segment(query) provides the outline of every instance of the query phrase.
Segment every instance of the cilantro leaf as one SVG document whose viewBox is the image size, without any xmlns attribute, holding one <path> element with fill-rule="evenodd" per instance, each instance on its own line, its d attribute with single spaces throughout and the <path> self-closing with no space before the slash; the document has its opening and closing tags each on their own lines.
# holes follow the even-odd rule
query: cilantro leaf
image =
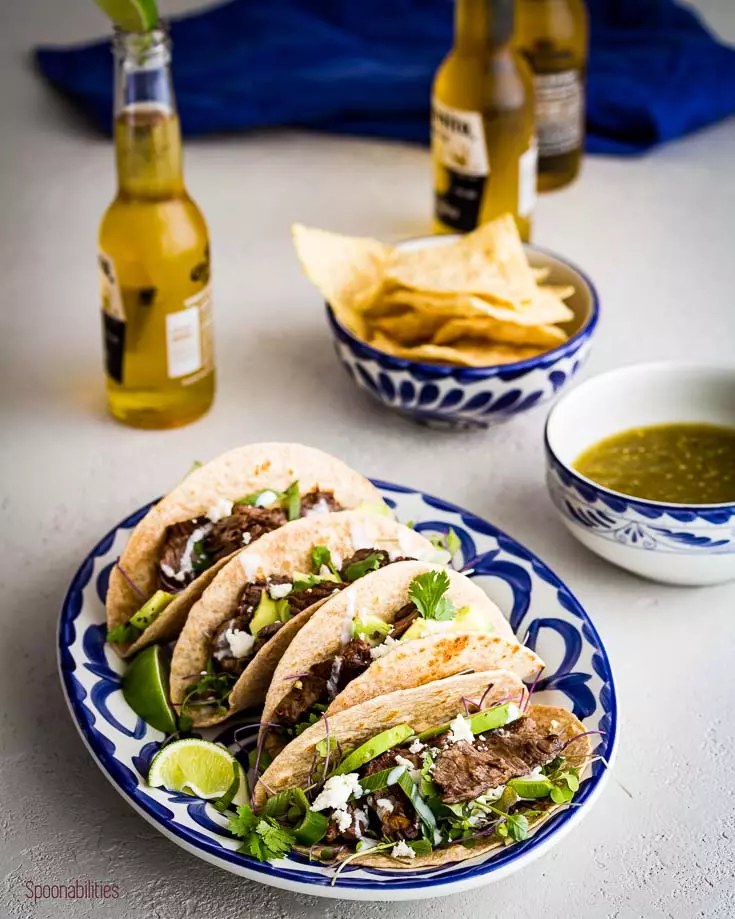
<svg viewBox="0 0 735 919">
<path fill-rule="evenodd" d="M 444 621 L 454 619 L 457 610 L 451 600 L 444 596 L 450 585 L 449 576 L 445 570 L 438 569 L 421 574 L 414 578 L 409 587 L 409 597 L 416 607 L 420 615 L 424 618 Z"/>
<path fill-rule="evenodd" d="M 376 570 L 381 567 L 381 552 L 375 551 L 369 554 L 363 559 L 349 565 L 344 568 L 342 573 L 345 581 L 352 582 L 362 577 L 370 571 Z"/>
<path fill-rule="evenodd" d="M 255 829 L 256 834 L 260 837 L 266 850 L 268 859 L 276 859 L 285 855 L 293 849 L 295 842 L 295 836 L 292 831 L 282 826 L 273 818 L 265 818 L 260 820 Z"/>
<path fill-rule="evenodd" d="M 124 644 L 128 644 L 133 642 L 141 635 L 143 630 L 132 624 L 127 622 L 119 625 L 107 632 L 107 642 Z"/>
<path fill-rule="evenodd" d="M 317 545 L 312 548 L 311 557 L 312 564 L 314 571 L 318 574 L 324 565 L 329 570 L 336 580 L 341 582 L 342 579 L 332 559 L 331 552 L 327 546 L 323 545 Z"/>
<path fill-rule="evenodd" d="M 228 828 L 232 834 L 244 840 L 243 844 L 238 851 L 251 856 L 261 861 L 265 861 L 279 858 L 291 851 L 294 845 L 295 837 L 292 831 L 280 825 L 274 817 L 258 817 L 249 805 L 241 805 L 238 809 L 237 814 L 230 817 L 228 821 Z"/>
<path fill-rule="evenodd" d="M 230 817 L 228 821 L 228 829 L 234 835 L 240 838 L 246 838 L 254 829 L 259 819 L 254 813 L 252 809 L 249 805 L 245 804 L 238 807 L 237 814 Z"/>
<path fill-rule="evenodd" d="M 311 555 L 312 567 L 318 572 L 323 565 L 328 567 L 332 566 L 331 551 L 325 545 L 317 545 L 312 548 Z"/>
<path fill-rule="evenodd" d="M 509 835 L 514 841 L 519 842 L 527 838 L 529 831 L 529 826 L 527 818 L 522 814 L 509 814 L 506 818 L 505 823 L 499 825 L 498 830 L 502 826 L 506 826 Z"/>
<path fill-rule="evenodd" d="M 424 855 L 430 853 L 433 849 L 431 842 L 427 839 L 422 839 L 406 843 L 417 855 Z"/>
</svg>

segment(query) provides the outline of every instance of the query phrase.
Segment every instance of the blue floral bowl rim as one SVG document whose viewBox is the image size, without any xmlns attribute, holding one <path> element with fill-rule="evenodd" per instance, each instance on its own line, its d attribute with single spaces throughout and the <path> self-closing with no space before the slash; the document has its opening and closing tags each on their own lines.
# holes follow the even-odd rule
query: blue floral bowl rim
<svg viewBox="0 0 735 919">
<path fill-rule="evenodd" d="M 591 300 L 591 305 L 588 316 L 582 327 L 563 344 L 542 353 L 532 358 L 507 364 L 493 365 L 482 367 L 466 367 L 450 364 L 428 363 L 397 357 L 381 351 L 360 339 L 345 327 L 336 316 L 330 304 L 325 302 L 328 319 L 334 331 L 341 334 L 373 357 L 380 360 L 396 369 L 417 368 L 424 372 L 445 371 L 449 377 L 455 372 L 461 372 L 463 379 L 474 377 L 484 379 L 491 378 L 505 372 L 528 370 L 549 366 L 550 361 L 554 363 L 559 359 L 576 352 L 583 341 L 591 338 L 599 322 L 600 308 L 599 296 L 596 287 L 587 274 L 569 260 L 546 248 L 525 242 L 524 249 L 542 254 L 554 259 L 579 275 L 589 289 Z M 436 236 L 423 236 L 404 240 L 403 244 L 436 239 Z M 453 236 L 447 235 L 447 241 L 451 240 Z"/>
<path fill-rule="evenodd" d="M 615 368 L 600 374 L 596 374 L 582 381 L 558 400 L 548 413 L 544 428 L 544 442 L 547 458 L 563 470 L 586 490 L 597 492 L 615 500 L 624 502 L 631 506 L 640 505 L 666 513 L 668 509 L 677 513 L 686 512 L 697 514 L 709 511 L 729 511 L 735 516 L 735 502 L 725 502 L 717 504 L 684 504 L 656 501 L 640 498 L 610 489 L 586 477 L 560 458 L 551 445 L 549 437 L 549 428 L 555 414 L 569 397 L 588 384 L 603 378 L 623 375 L 631 370 L 650 369 L 705 369 L 709 371 L 724 371 L 735 374 L 734 368 L 723 365 L 705 365 L 694 362 L 660 361 L 640 362 Z"/>
</svg>

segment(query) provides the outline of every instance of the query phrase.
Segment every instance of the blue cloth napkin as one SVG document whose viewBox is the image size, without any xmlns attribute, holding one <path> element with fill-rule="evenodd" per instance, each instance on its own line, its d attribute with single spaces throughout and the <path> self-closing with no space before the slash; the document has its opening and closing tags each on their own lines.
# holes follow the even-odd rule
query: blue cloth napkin
<svg viewBox="0 0 735 919">
<path fill-rule="evenodd" d="M 172 23 L 175 83 L 184 133 L 192 135 L 284 125 L 303 126 L 328 131 L 428 143 L 430 86 L 437 66 L 452 43 L 453 0 L 234 0 Z M 670 0 L 588 0 L 591 28 L 588 103 L 588 151 L 632 155 L 715 122 L 735 112 L 735 50 L 718 42 L 694 12 Z M 42 74 L 104 128 L 111 130 L 112 62 L 108 41 L 64 49 L 37 48 L 36 57 Z"/>
</svg>

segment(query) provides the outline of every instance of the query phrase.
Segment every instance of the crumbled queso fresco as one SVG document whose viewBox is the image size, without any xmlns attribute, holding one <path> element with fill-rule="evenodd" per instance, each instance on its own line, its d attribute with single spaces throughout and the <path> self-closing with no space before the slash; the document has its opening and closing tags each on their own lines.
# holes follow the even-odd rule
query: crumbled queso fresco
<svg viewBox="0 0 735 919">
<path fill-rule="evenodd" d="M 394 639 L 388 634 L 382 644 L 378 645 L 370 650 L 371 659 L 375 660 L 380 658 L 387 654 L 396 646 L 400 643 L 398 639 Z"/>
<path fill-rule="evenodd" d="M 206 514 L 209 520 L 214 523 L 232 514 L 233 502 L 228 499 L 223 497 L 210 507 Z"/>
<path fill-rule="evenodd" d="M 391 850 L 391 856 L 395 858 L 406 858 L 413 859 L 417 856 L 415 852 L 404 840 L 400 840 Z"/>
<path fill-rule="evenodd" d="M 454 720 L 450 722 L 450 731 L 447 738 L 450 743 L 457 743 L 461 741 L 465 741 L 469 743 L 473 743 L 474 737 L 469 723 L 462 714 L 458 714 Z"/>
<path fill-rule="evenodd" d="M 358 800 L 363 794 L 363 790 L 360 784 L 358 773 L 350 773 L 343 775 L 336 775 L 328 778 L 319 794 L 309 808 L 313 811 L 320 811 L 328 809 L 339 810 L 345 810 L 350 796 Z"/>
<path fill-rule="evenodd" d="M 268 591 L 272 599 L 276 600 L 285 598 L 293 590 L 293 585 L 289 583 L 282 584 L 273 584 L 269 586 Z"/>
<path fill-rule="evenodd" d="M 225 638 L 228 644 L 233 657 L 238 658 L 246 657 L 250 652 L 255 644 L 256 638 L 247 631 L 235 630 L 228 628 L 225 633 Z"/>
</svg>

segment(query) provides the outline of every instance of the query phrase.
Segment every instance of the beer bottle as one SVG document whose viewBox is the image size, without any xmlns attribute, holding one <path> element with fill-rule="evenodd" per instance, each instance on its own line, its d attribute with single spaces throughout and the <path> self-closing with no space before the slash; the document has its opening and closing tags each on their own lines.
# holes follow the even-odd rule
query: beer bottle
<svg viewBox="0 0 735 919">
<path fill-rule="evenodd" d="M 539 189 L 544 191 L 562 187 L 572 181 L 579 172 L 584 141 L 585 94 L 588 24 L 584 0 L 519 0 L 517 38 L 518 46 L 527 59 L 534 74 L 536 123 L 539 151 Z"/>
<path fill-rule="evenodd" d="M 165 28 L 143 32 L 117 31 L 113 42 L 116 61 L 115 113 L 114 126 L 118 183 L 117 195 L 102 219 L 99 235 L 99 261 L 108 401 L 112 416 L 129 425 L 147 428 L 167 428 L 189 423 L 205 413 L 213 401 L 215 382 L 210 301 L 210 245 L 205 219 L 187 192 L 183 181 L 181 136 L 170 71 L 170 43 Z"/>
<path fill-rule="evenodd" d="M 534 133 L 533 86 L 529 68 L 514 47 L 514 0 L 456 0 L 455 45 L 438 70 L 434 83 L 432 105 L 432 150 L 435 197 L 435 227 L 438 232 L 468 231 L 505 213 L 514 214 L 522 239 L 528 240 L 536 197 L 536 149 Z"/>
</svg>

